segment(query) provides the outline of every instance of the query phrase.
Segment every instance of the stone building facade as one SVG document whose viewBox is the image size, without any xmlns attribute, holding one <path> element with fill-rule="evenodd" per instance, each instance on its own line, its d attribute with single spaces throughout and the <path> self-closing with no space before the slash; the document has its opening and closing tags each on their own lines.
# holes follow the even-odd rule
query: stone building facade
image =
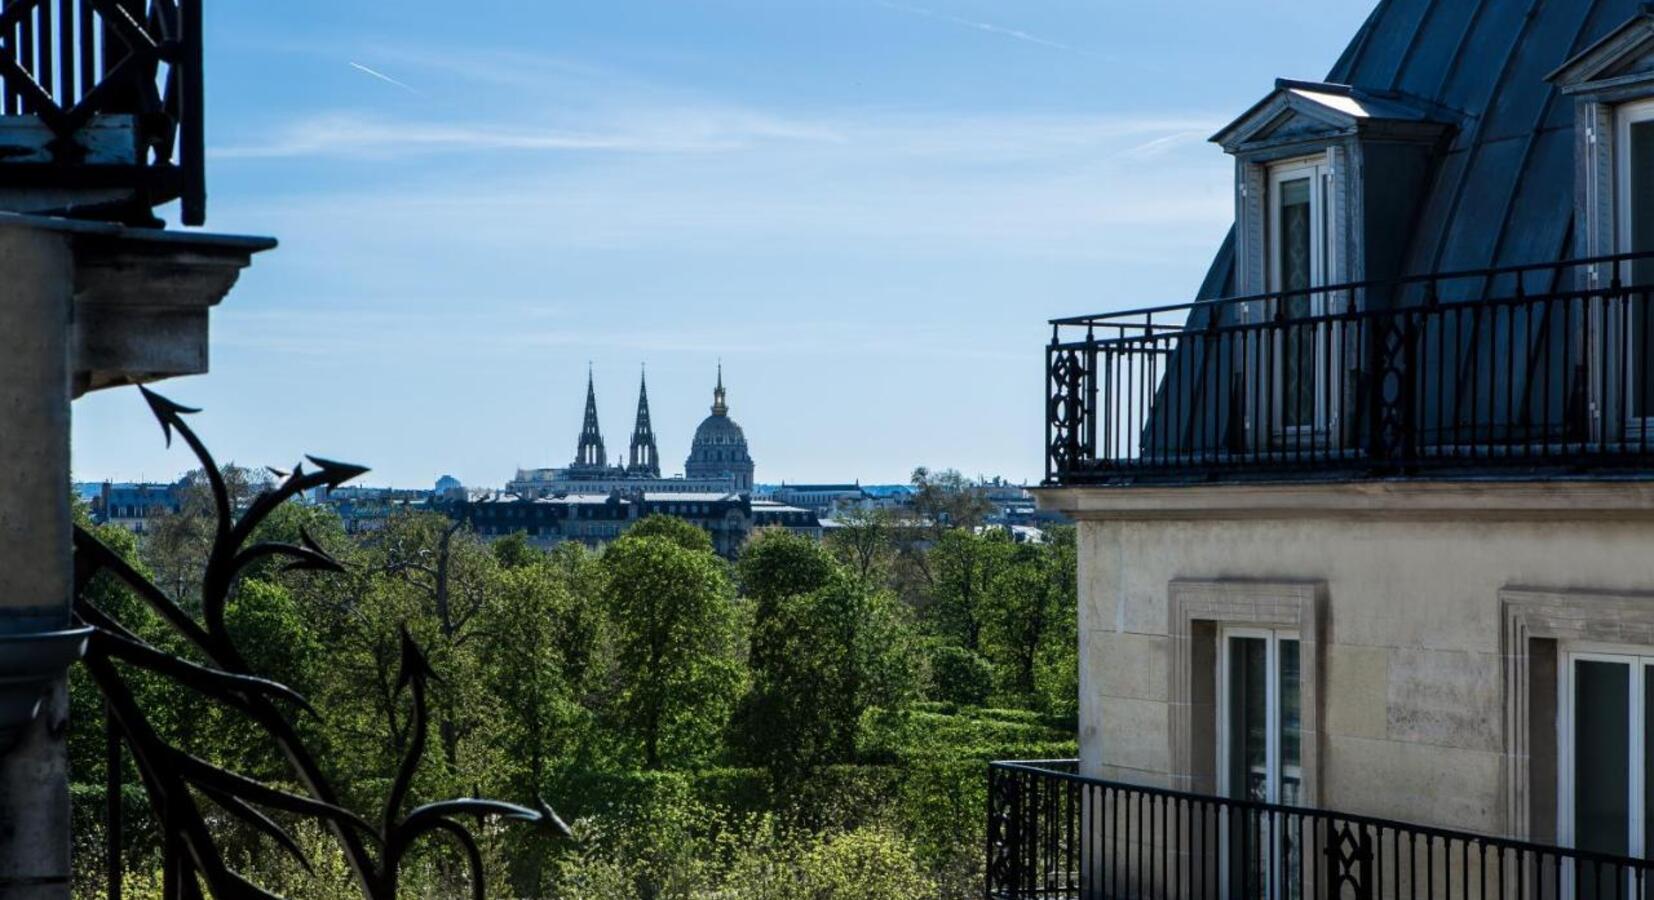
<svg viewBox="0 0 1654 900">
<path fill-rule="evenodd" d="M 1213 139 L 1235 158 L 1235 224 L 1194 304 L 1060 321 L 1048 355 L 1048 479 L 1038 503 L 1079 523 L 1080 773 L 1087 779 L 1192 792 L 1224 802 L 1307 807 L 1640 859 L 1654 852 L 1654 664 L 1654 326 L 1654 11 L 1629 1 L 1383 0 L 1324 82 L 1283 81 Z M 1255 875 L 1270 897 L 1300 889 L 1264 866 Z M 1443 879 L 1477 874 L 1467 862 L 1435 862 Z M 1550 861 L 1558 882 L 1588 874 Z"/>
</svg>

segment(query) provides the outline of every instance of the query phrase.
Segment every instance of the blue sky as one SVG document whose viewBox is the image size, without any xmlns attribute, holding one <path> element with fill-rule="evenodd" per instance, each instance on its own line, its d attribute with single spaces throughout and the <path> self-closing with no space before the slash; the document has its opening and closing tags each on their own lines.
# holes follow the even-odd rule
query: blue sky
<svg viewBox="0 0 1654 900">
<path fill-rule="evenodd" d="M 211 374 L 161 385 L 175 400 L 207 408 L 199 427 L 223 460 L 286 466 L 308 451 L 373 466 L 367 482 L 423 485 L 448 472 L 475 486 L 501 485 L 518 466 L 565 465 L 575 450 L 588 360 L 594 365 L 608 449 L 623 453 L 632 423 L 639 366 L 647 362 L 654 422 L 667 470 L 680 470 L 694 426 L 707 412 L 716 362 L 723 359 L 733 415 L 745 428 L 762 480 L 902 481 L 916 464 L 1036 481 L 1042 469 L 1042 351 L 1048 317 L 1178 300 L 1192 293 L 1232 217 L 1229 160 L 1205 138 L 1285 77 L 1321 78 L 1372 6 L 1359 0 L 921 0 L 699 0 L 209 2 L 209 230 L 276 235 L 283 246 L 257 260 L 213 319 Z M 189 460 L 165 448 L 135 391 L 118 389 L 76 403 L 76 478 L 172 478 Z"/>
</svg>

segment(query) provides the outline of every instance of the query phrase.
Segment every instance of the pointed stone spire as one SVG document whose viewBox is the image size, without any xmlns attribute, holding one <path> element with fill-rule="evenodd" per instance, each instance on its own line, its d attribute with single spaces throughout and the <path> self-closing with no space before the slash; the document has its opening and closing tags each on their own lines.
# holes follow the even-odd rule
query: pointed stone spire
<svg viewBox="0 0 1654 900">
<path fill-rule="evenodd" d="M 717 383 L 714 392 L 714 401 L 711 411 L 714 416 L 726 416 L 728 412 L 728 406 L 726 400 L 726 394 L 722 379 L 721 359 L 718 365 Z"/>
<path fill-rule="evenodd" d="M 607 465 L 606 454 L 599 424 L 592 371 L 589 365 L 588 372 L 588 385 L 584 421 L 576 456 L 573 466 L 577 468 L 601 468 Z"/>
<path fill-rule="evenodd" d="M 637 415 L 630 447 L 628 473 L 637 477 L 660 478 L 660 472 L 656 442 L 652 430 L 647 394 L 646 371 L 640 378 L 640 385 Z"/>
</svg>

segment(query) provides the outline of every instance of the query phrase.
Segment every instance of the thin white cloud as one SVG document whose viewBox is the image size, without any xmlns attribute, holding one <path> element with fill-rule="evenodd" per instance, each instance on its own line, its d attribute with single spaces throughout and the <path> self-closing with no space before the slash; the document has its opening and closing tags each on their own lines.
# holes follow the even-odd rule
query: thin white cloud
<svg viewBox="0 0 1654 900">
<path fill-rule="evenodd" d="M 696 153 L 734 150 L 762 141 L 840 141 L 843 137 L 807 123 L 731 110 L 660 109 L 621 117 L 611 116 L 585 127 L 529 127 L 500 125 L 485 121 L 462 123 L 394 119 L 352 112 L 325 113 L 293 122 L 260 140 L 209 148 L 212 157 L 224 159 L 307 157 L 358 158 L 400 158 L 448 153 L 529 152 Z"/>
<path fill-rule="evenodd" d="M 692 358 L 817 356 L 841 362 L 846 358 L 911 357 L 961 358 L 998 362 L 1021 362 L 1027 354 L 992 341 L 961 340 L 958 335 L 914 325 L 884 334 L 864 328 L 860 322 L 822 321 L 784 323 L 789 338 L 784 342 L 732 335 L 724 326 L 651 328 L 628 325 L 610 327 L 540 326 L 504 311 L 481 314 L 432 314 L 406 310 L 413 301 L 378 301 L 344 297 L 331 303 L 326 314 L 333 327 L 320 332 L 314 327 L 318 313 L 310 307 L 260 311 L 228 309 L 219 316 L 215 345 L 329 361 L 342 365 L 365 356 L 401 357 L 409 344 L 429 342 L 438 333 L 445 354 L 497 359 L 503 354 L 539 356 L 549 349 L 574 350 L 609 358 L 617 354 L 636 354 L 646 359 L 678 355 Z M 782 307 L 806 305 L 779 300 Z"/>
<path fill-rule="evenodd" d="M 880 5 L 888 9 L 948 22 L 978 31 L 1007 37 L 1021 41 L 1063 51 L 1076 52 L 1076 48 L 1066 44 L 1036 36 L 1025 31 L 967 19 L 927 8 L 901 4 L 880 0 Z"/>
<path fill-rule="evenodd" d="M 372 77 L 417 95 L 421 94 L 418 90 L 403 82 L 372 68 L 354 61 L 349 61 L 348 65 Z"/>
<path fill-rule="evenodd" d="M 502 125 L 487 121 L 451 122 L 390 118 L 378 113 L 343 111 L 318 114 L 286 124 L 263 137 L 208 149 L 214 158 L 407 158 L 447 153 L 530 152 L 600 152 L 634 154 L 690 154 L 723 153 L 790 144 L 874 151 L 881 157 L 932 157 L 954 161 L 1025 162 L 1075 153 L 1102 155 L 1107 146 L 1122 138 L 1151 138 L 1117 154 L 1159 155 L 1189 138 L 1210 132 L 1217 121 L 1209 117 L 1089 115 L 944 116 L 848 110 L 808 120 L 741 108 L 643 105 L 541 126 Z"/>
<path fill-rule="evenodd" d="M 248 159 L 296 157 L 357 157 L 378 158 L 493 151 L 681 151 L 706 147 L 674 142 L 670 143 L 646 141 L 632 135 L 587 133 L 558 130 L 511 129 L 487 124 L 470 125 L 370 120 L 347 114 L 321 116 L 292 124 L 265 141 L 211 148 L 210 156 L 223 159 Z"/>
<path fill-rule="evenodd" d="M 1181 131 L 1155 138 L 1132 147 L 1120 154 L 1124 158 L 1141 161 L 1163 156 L 1180 145 L 1201 140 L 1212 131 L 1208 128 Z"/>
<path fill-rule="evenodd" d="M 273 227 L 289 220 L 304 222 L 303 235 L 344 228 L 352 244 L 395 255 L 418 241 L 419 223 L 453 223 L 451 237 L 501 255 L 537 247 L 677 247 L 827 239 L 939 248 L 971 246 L 1102 258 L 1120 247 L 1153 245 L 1158 234 L 1172 243 L 1193 225 L 1202 242 L 1233 215 L 1223 154 L 1192 141 L 1212 124 L 1206 117 L 1069 115 L 949 116 L 851 113 L 805 122 L 726 113 L 715 128 L 693 115 L 662 127 L 620 124 L 605 132 L 524 132 L 340 120 L 296 130 L 274 145 L 229 152 L 247 156 L 318 154 L 381 155 L 533 149 L 622 151 L 575 166 L 526 154 L 497 161 L 495 177 L 470 176 L 462 186 L 434 174 L 291 198 L 261 198 L 252 220 Z M 628 119 L 659 119 L 672 112 L 635 111 Z M 1153 167 L 1136 162 L 1152 154 Z"/>
</svg>

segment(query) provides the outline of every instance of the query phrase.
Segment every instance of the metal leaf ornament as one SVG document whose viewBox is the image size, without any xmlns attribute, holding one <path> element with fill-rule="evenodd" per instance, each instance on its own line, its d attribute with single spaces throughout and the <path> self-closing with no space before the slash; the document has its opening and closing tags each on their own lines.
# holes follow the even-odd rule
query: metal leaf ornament
<svg viewBox="0 0 1654 900">
<path fill-rule="evenodd" d="M 210 824 L 226 815 L 266 836 L 310 871 L 311 863 L 292 834 L 264 811 L 270 809 L 323 822 L 339 845 L 363 897 L 388 900 L 397 896 L 399 867 L 413 843 L 434 832 L 444 833 L 465 852 L 474 898 L 485 897 L 484 870 L 476 838 L 457 817 L 496 817 L 532 824 L 566 837 L 570 829 L 542 800 L 533 808 L 492 800 L 464 798 L 426 804 L 404 813 L 409 788 L 424 753 L 428 726 L 426 686 L 433 674 L 423 652 L 404 627 L 397 693 L 411 692 L 414 728 L 377 824 L 346 808 L 297 730 L 287 709 L 317 715 L 308 702 L 294 690 L 253 672 L 226 629 L 224 609 L 240 575 L 260 560 L 283 560 L 287 571 L 343 572 L 341 564 L 304 531 L 299 543 L 248 542 L 255 531 L 281 504 L 315 487 L 336 488 L 368 471 L 362 467 L 309 456 L 313 471 L 297 465 L 236 515 L 221 471 L 184 416 L 199 412 L 140 387 L 169 444 L 179 435 L 200 463 L 212 494 L 216 528 L 201 583 L 201 621 L 83 528 L 74 533 L 76 619 L 94 629 L 83 664 L 106 700 L 112 725 L 130 754 L 166 842 L 163 894 L 169 900 L 194 900 L 205 892 L 217 898 L 276 897 L 227 866 Z M 280 752 L 300 792 L 279 788 L 202 760 L 164 742 L 116 662 L 165 678 L 246 716 Z M 86 589 L 100 571 L 128 587 L 207 660 L 205 664 L 184 660 L 143 640 L 93 603 Z"/>
</svg>

